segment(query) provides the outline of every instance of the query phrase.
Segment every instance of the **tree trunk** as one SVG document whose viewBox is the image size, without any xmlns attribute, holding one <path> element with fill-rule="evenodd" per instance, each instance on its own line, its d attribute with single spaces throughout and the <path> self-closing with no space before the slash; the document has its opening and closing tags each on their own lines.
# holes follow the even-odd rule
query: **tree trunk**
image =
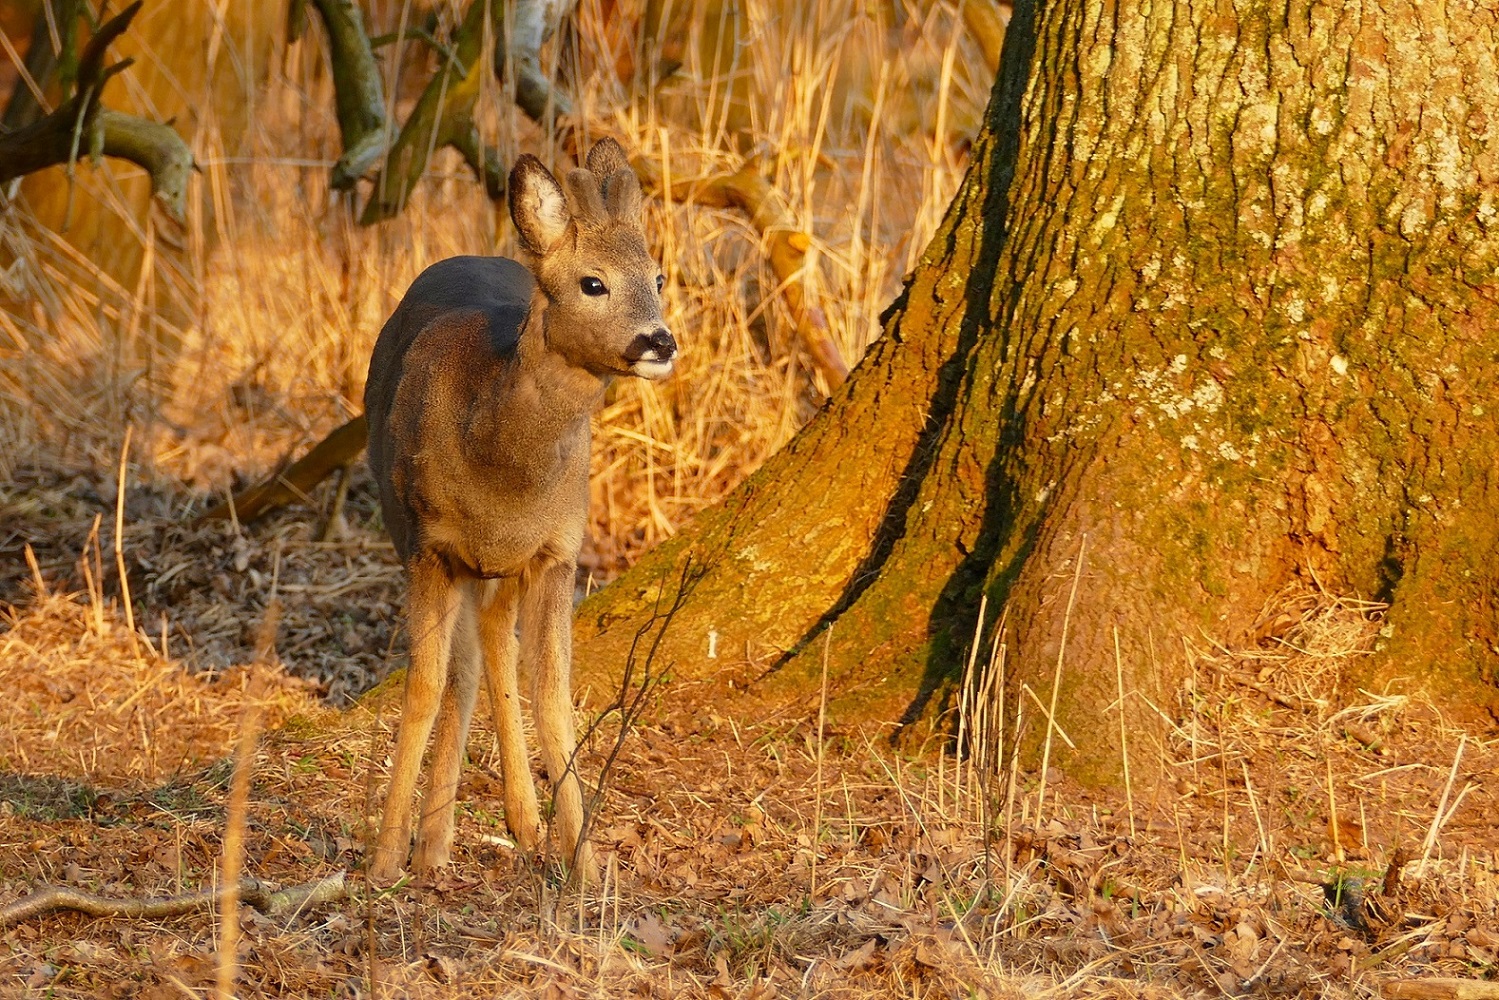
<svg viewBox="0 0 1499 1000">
<path fill-rule="evenodd" d="M 585 605 L 577 623 L 580 669 L 616 665 L 662 588 L 694 587 L 671 622 L 660 654 L 678 676 L 744 682 L 769 702 L 816 707 L 826 628 L 831 709 L 846 716 L 913 721 L 946 708 L 974 635 L 981 596 L 1005 623 L 1007 700 L 1057 705 L 1056 721 L 1077 747 L 1062 763 L 1082 780 L 1105 780 L 1118 768 L 1116 650 L 1125 688 L 1160 705 L 1186 671 L 1182 639 L 1246 643 L 1267 600 L 1303 573 L 1332 590 L 1390 602 L 1379 649 L 1359 682 L 1424 688 L 1451 704 L 1494 712 L 1499 671 L 1499 404 L 1484 397 L 1499 378 L 1499 92 L 1492 14 L 1417 4 L 1182 2 L 1148 10 L 1062 0 L 1017 5 L 983 133 L 944 225 L 886 318 L 886 335 L 804 433 L 727 500 Z M 1131 718 L 1153 718 L 1143 702 L 1130 702 Z"/>
</svg>

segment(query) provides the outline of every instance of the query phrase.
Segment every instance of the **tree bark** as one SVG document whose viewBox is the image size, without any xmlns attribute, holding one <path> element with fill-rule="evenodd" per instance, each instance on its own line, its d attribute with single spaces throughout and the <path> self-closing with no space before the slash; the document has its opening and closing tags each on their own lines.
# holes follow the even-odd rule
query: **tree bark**
<svg viewBox="0 0 1499 1000">
<path fill-rule="evenodd" d="M 1377 651 L 1356 683 L 1423 688 L 1454 706 L 1494 713 L 1499 701 L 1499 471 L 1492 385 L 1499 376 L 1499 89 L 1492 13 L 1414 4 L 1184 1 L 1150 9 L 1062 0 L 1017 6 L 973 165 L 938 234 L 885 319 L 885 336 L 807 429 L 727 500 L 583 606 L 576 629 L 579 670 L 607 670 L 690 558 L 690 595 L 672 621 L 662 652 L 677 674 L 735 683 L 776 704 L 815 708 L 826 626 L 833 710 L 847 717 L 929 721 L 947 707 L 986 596 L 985 643 L 1002 613 L 1008 652 L 1005 700 L 1047 704 L 1076 747 L 1057 763 L 1082 780 L 1107 781 L 1119 767 L 1116 647 L 1132 720 L 1149 720 L 1186 672 L 1182 638 L 1245 644 L 1266 601 L 1301 574 L 1333 590 L 1390 602 Z"/>
</svg>

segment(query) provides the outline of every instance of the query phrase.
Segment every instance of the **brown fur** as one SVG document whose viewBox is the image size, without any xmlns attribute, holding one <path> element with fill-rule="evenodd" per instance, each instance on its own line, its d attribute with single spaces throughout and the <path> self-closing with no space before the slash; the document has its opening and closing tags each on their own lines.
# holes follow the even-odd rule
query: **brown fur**
<svg viewBox="0 0 1499 1000">
<path fill-rule="evenodd" d="M 372 358 L 365 396 L 370 432 L 369 448 L 387 527 L 408 571 L 411 659 L 388 792 L 370 876 L 391 881 L 406 857 L 414 791 L 423 751 L 435 722 L 436 736 L 412 865 L 417 871 L 448 862 L 459 769 L 483 665 L 500 745 L 507 823 L 522 850 L 539 848 L 543 831 L 521 723 L 516 660 L 524 654 L 531 670 L 533 711 L 564 850 L 575 869 L 589 871 L 580 785 L 575 769 L 570 675 L 572 602 L 577 558 L 586 524 L 591 413 L 615 375 L 666 376 L 676 347 L 662 323 L 658 267 L 645 245 L 638 183 L 617 143 L 605 139 L 590 152 L 587 169 L 568 172 L 564 188 L 534 157 L 521 157 L 510 177 L 512 217 L 531 260 L 529 268 L 505 258 L 457 257 L 434 265 L 417 278 L 379 336 Z"/>
</svg>

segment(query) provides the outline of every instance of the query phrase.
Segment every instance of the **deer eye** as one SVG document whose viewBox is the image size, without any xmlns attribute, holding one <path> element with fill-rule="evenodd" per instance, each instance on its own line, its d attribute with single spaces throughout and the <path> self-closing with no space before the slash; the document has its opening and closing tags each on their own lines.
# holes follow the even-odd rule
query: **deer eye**
<svg viewBox="0 0 1499 1000">
<path fill-rule="evenodd" d="M 664 275 L 658 275 L 656 282 L 656 288 L 658 295 L 663 291 L 665 282 Z"/>
<path fill-rule="evenodd" d="M 580 288 L 583 294 L 590 296 L 600 296 L 608 293 L 608 289 L 601 280 L 596 277 L 590 276 L 581 279 L 580 284 Z"/>
</svg>

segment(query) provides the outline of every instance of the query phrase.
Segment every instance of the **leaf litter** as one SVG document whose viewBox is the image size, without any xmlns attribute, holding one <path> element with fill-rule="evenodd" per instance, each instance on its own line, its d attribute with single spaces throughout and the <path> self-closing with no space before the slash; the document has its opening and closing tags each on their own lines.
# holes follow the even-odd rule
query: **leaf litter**
<svg viewBox="0 0 1499 1000">
<path fill-rule="evenodd" d="M 275 888 L 354 871 L 349 897 L 272 918 L 244 907 L 237 965 L 241 995 L 373 997 L 1069 997 L 1370 996 L 1388 979 L 1436 975 L 1485 980 L 1499 976 L 1498 747 L 1492 733 L 1466 733 L 1425 702 L 1348 690 L 1343 669 L 1376 641 L 1380 608 L 1303 587 L 1267 606 L 1263 641 L 1247 651 L 1189 642 L 1198 670 L 1174 707 L 1159 780 L 1126 796 L 1071 785 L 1064 760 L 1046 776 L 1045 814 L 1034 815 L 1041 774 L 982 775 L 938 750 L 897 749 L 883 732 L 829 732 L 819 753 L 815 717 L 728 718 L 729 694 L 714 681 L 664 681 L 623 741 L 591 826 L 602 861 L 599 884 L 580 894 L 560 883 L 554 865 L 517 853 L 503 826 L 499 769 L 486 721 L 477 721 L 460 795 L 455 864 L 437 874 L 373 892 L 357 875 L 375 820 L 400 693 L 382 680 L 398 660 L 399 572 L 392 554 L 359 527 L 340 543 L 311 542 L 312 526 L 288 514 L 250 531 L 187 528 L 170 495 L 137 494 L 124 546 L 138 598 L 138 630 L 126 629 L 108 553 L 114 540 L 90 530 L 88 482 L 17 479 L 0 498 L 12 547 L 31 545 L 35 562 L 0 582 L 7 605 L 0 640 L 0 906 L 55 884 L 125 899 L 209 889 L 220 861 L 233 744 L 247 699 L 256 701 L 266 728 L 253 762 L 245 872 Z M 211 910 L 151 921 L 53 913 L 0 930 L 0 994 L 70 997 L 203 996 L 214 979 L 217 920 Z M 607 718 L 584 751 L 583 774 L 597 776 L 614 741 Z M 349 501 L 356 524 L 373 517 L 367 484 Z"/>
</svg>

